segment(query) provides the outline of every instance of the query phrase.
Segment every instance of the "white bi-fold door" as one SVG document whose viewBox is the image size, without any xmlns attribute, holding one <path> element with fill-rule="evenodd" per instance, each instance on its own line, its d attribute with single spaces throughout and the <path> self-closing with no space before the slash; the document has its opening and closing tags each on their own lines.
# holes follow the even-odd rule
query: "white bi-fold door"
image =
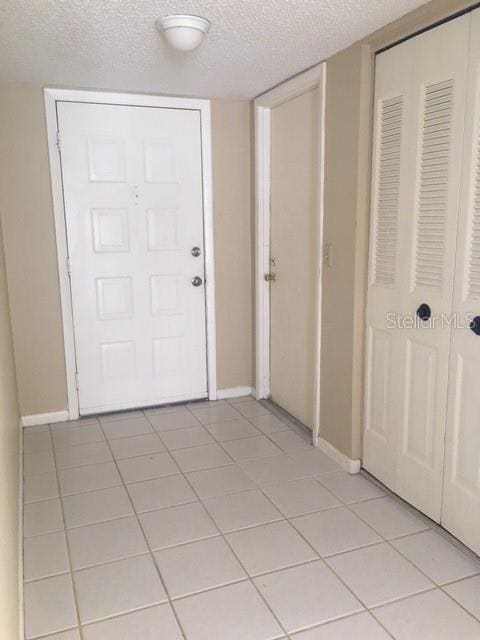
<svg viewBox="0 0 480 640">
<path fill-rule="evenodd" d="M 73 314 L 79 407 L 83 414 L 207 397 L 207 369 L 204 234 L 200 111 L 196 110 L 91 103 L 57 102 L 57 111 Z"/>
<path fill-rule="evenodd" d="M 459 198 L 468 46 L 469 16 L 463 16 L 401 44 L 377 57 L 370 277 L 367 316 L 367 385 L 364 465 L 370 472 L 437 522 L 441 517 L 450 340 Z"/>
<path fill-rule="evenodd" d="M 455 322 L 452 331 L 445 454 L 444 493 L 443 499 L 442 524 L 480 555 L 480 318 L 480 10 L 471 14 L 470 53 L 468 74 L 461 190 L 453 306 Z"/>
</svg>

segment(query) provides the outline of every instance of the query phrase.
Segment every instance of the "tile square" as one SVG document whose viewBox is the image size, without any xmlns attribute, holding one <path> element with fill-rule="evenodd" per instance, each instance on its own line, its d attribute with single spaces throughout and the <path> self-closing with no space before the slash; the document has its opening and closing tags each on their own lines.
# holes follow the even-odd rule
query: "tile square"
<svg viewBox="0 0 480 640">
<path fill-rule="evenodd" d="M 385 496 L 385 492 L 380 489 L 374 484 L 360 474 L 351 475 L 343 472 L 320 476 L 319 481 L 345 504 L 350 504 Z"/>
<path fill-rule="evenodd" d="M 150 413 L 148 419 L 158 433 L 162 433 L 164 431 L 168 431 L 176 429 L 180 429 L 201 426 L 199 421 L 187 408 L 182 408 L 175 411 L 150 415 Z"/>
<path fill-rule="evenodd" d="M 148 548 L 136 517 L 126 517 L 72 529 L 67 532 L 73 569 L 80 569 L 149 552 Z"/>
<path fill-rule="evenodd" d="M 282 630 L 265 604 L 249 580 L 238 583 L 191 596 L 175 601 L 174 605 L 188 640 L 272 640 L 283 636 Z"/>
<path fill-rule="evenodd" d="M 53 499 L 40 502 L 31 503 L 24 505 L 24 536 L 25 538 L 64 530 L 64 526 L 61 507 L 59 499 Z"/>
<path fill-rule="evenodd" d="M 474 616 L 480 620 L 480 576 L 478 575 L 445 586 L 444 590 Z"/>
<path fill-rule="evenodd" d="M 299 630 L 361 611 L 365 609 L 321 560 L 258 577 L 253 580 L 284 628 L 290 633 Z"/>
<path fill-rule="evenodd" d="M 245 572 L 232 552 L 222 537 L 213 537 L 207 539 L 155 552 L 156 561 L 169 594 L 173 599 L 241 580 L 247 577 Z"/>
<path fill-rule="evenodd" d="M 77 420 L 67 421 L 58 422 L 51 425 L 51 431 L 53 435 L 64 432 L 68 432 L 70 429 L 83 426 L 85 427 L 99 424 L 98 418 L 93 417 L 87 418 L 81 418 Z"/>
<path fill-rule="evenodd" d="M 97 443 L 88 443 L 71 447 L 67 447 L 56 450 L 56 460 L 58 469 L 75 468 L 73 467 L 87 466 L 104 462 L 111 462 L 113 459 L 108 446 L 106 442 L 99 442 Z"/>
<path fill-rule="evenodd" d="M 432 531 L 427 531 L 392 541 L 392 545 L 432 580 L 439 585 L 454 581 L 480 573 L 480 562 L 470 557 L 438 534 Z"/>
<path fill-rule="evenodd" d="M 284 431 L 289 431 L 290 429 L 289 425 L 281 420 L 276 416 L 271 413 L 266 414 L 258 416 L 250 417 L 250 422 L 257 428 L 265 434 L 269 434 L 276 433 Z"/>
<path fill-rule="evenodd" d="M 140 435 L 149 433 L 153 433 L 153 429 L 148 420 L 143 415 L 136 417 L 130 417 L 126 419 L 112 420 L 107 420 L 101 419 L 103 430 L 108 439 L 112 439 Z"/>
<path fill-rule="evenodd" d="M 84 640 L 182 640 L 183 638 L 172 610 L 170 604 L 162 604 L 107 620 L 84 626 L 82 630 Z"/>
<path fill-rule="evenodd" d="M 50 472 L 38 475 L 28 476 L 24 479 L 24 502 L 27 503 L 50 499 L 58 497 L 59 493 L 56 472 Z"/>
<path fill-rule="evenodd" d="M 75 527 L 114 519 L 126 516 L 133 515 L 133 510 L 124 487 L 114 487 L 106 489 L 76 495 L 68 496 L 63 499 L 63 504 L 67 529 Z"/>
<path fill-rule="evenodd" d="M 340 470 L 340 466 L 320 450 L 311 446 L 310 446 L 309 450 L 303 450 L 291 453 L 290 456 L 293 461 L 302 469 L 303 477 L 306 477 L 312 475 L 329 473 Z"/>
<path fill-rule="evenodd" d="M 205 425 L 242 417 L 238 410 L 227 404 L 204 406 L 200 405 L 191 406 L 191 411 L 200 422 Z"/>
<path fill-rule="evenodd" d="M 325 560 L 368 608 L 376 606 L 423 591 L 433 588 L 433 583 L 424 576 L 394 549 L 389 544 L 383 543 L 329 558 Z"/>
<path fill-rule="evenodd" d="M 27 427 L 23 427 L 23 432 L 25 435 L 45 432 L 49 432 L 50 430 L 50 425 L 48 424 L 44 424 L 42 425 L 38 425 Z"/>
<path fill-rule="evenodd" d="M 64 496 L 117 486 L 123 484 L 113 461 L 89 466 L 66 469 L 59 470 L 59 478 L 61 494 Z"/>
<path fill-rule="evenodd" d="M 177 404 L 164 405 L 150 408 L 143 410 L 144 415 L 148 418 L 152 416 L 175 412 L 188 411 L 187 407 L 185 403 L 181 403 Z"/>
<path fill-rule="evenodd" d="M 116 422 L 120 420 L 129 420 L 144 417 L 144 414 L 142 410 L 125 410 L 127 411 L 122 411 L 103 414 L 100 418 L 102 423 L 112 422 Z"/>
<path fill-rule="evenodd" d="M 300 480 L 269 486 L 264 489 L 265 493 L 285 516 L 290 517 L 301 515 L 337 506 L 341 504 L 332 494 L 312 478 L 306 478 Z"/>
<path fill-rule="evenodd" d="M 228 465 L 230 466 L 220 467 L 191 472 L 186 475 L 188 479 L 201 499 L 205 499 L 239 492 L 256 488 L 254 484 L 243 472 L 240 468 L 235 465 Z"/>
<path fill-rule="evenodd" d="M 282 515 L 260 491 L 255 490 L 213 498 L 204 501 L 204 505 L 207 509 L 219 528 L 224 533 L 229 532 L 282 519 Z"/>
<path fill-rule="evenodd" d="M 238 419 L 232 419 L 208 424 L 205 428 L 210 432 L 217 441 L 222 442 L 261 435 L 261 434 L 249 421 L 244 418 L 240 418 Z"/>
<path fill-rule="evenodd" d="M 52 447 L 52 443 L 49 431 L 40 432 L 24 433 L 23 438 L 23 450 L 24 454 L 35 453 L 33 452 L 51 451 Z"/>
<path fill-rule="evenodd" d="M 116 459 L 123 459 L 132 458 L 144 455 L 159 453 L 166 451 L 166 448 L 156 433 L 148 434 L 111 440 L 110 444 L 113 454 Z"/>
<path fill-rule="evenodd" d="M 352 505 L 351 508 L 358 516 L 366 522 L 386 539 L 391 539 L 429 529 L 428 525 L 421 519 L 415 515 L 405 507 L 389 497 L 385 497 Z"/>
<path fill-rule="evenodd" d="M 197 501 L 197 499 L 189 484 L 182 475 L 176 475 L 129 485 L 127 486 L 136 511 L 139 513 Z"/>
<path fill-rule="evenodd" d="M 302 467 L 286 454 L 276 456 L 260 460 L 246 461 L 239 462 L 240 466 L 251 479 L 261 487 L 285 482 L 305 477 Z"/>
<path fill-rule="evenodd" d="M 356 614 L 341 619 L 333 621 L 311 629 L 295 634 L 291 636 L 292 640 L 391 640 L 391 637 L 367 611 L 362 613 Z"/>
<path fill-rule="evenodd" d="M 24 453 L 23 469 L 24 477 L 52 472 L 55 472 L 55 465 L 52 450 L 45 451 L 39 451 L 32 453 Z"/>
<path fill-rule="evenodd" d="M 168 449 L 172 450 L 185 448 L 214 443 L 215 441 L 205 428 L 200 426 L 181 429 L 177 429 L 170 431 L 164 431 L 161 436 L 163 441 Z"/>
<path fill-rule="evenodd" d="M 56 449 L 61 448 L 96 442 L 106 441 L 99 424 L 92 424 L 87 426 L 79 426 L 73 427 L 59 431 L 53 432 L 53 441 Z"/>
<path fill-rule="evenodd" d="M 375 609 L 374 614 L 385 627 L 398 640 L 476 640 L 480 637 L 480 623 L 474 619 L 440 590 L 435 590 L 424 593 Z"/>
<path fill-rule="evenodd" d="M 168 453 L 164 452 L 120 460 L 117 463 L 125 483 L 132 483 L 137 482 L 174 475 L 180 473 L 179 468 L 172 458 Z"/>
<path fill-rule="evenodd" d="M 292 519 L 292 523 L 310 543 L 322 557 L 355 549 L 383 541 L 382 538 L 367 525 L 345 507 L 340 507 L 307 515 Z"/>
<path fill-rule="evenodd" d="M 277 455 L 282 453 L 281 449 L 273 443 L 266 436 L 261 435 L 254 437 L 244 438 L 223 443 L 223 447 L 235 461 L 244 460 L 258 459 Z"/>
<path fill-rule="evenodd" d="M 284 520 L 279 522 L 272 523 L 227 534 L 226 538 L 250 576 L 268 572 L 317 559 L 317 555 L 288 522 Z"/>
<path fill-rule="evenodd" d="M 64 532 L 58 532 L 27 539 L 24 542 L 24 579 L 27 581 L 56 575 L 70 571 L 65 536 Z"/>
<path fill-rule="evenodd" d="M 37 581 L 26 583 L 24 592 L 25 602 L 25 637 L 28 639 L 47 634 L 55 633 L 76 626 L 78 623 L 71 579 L 70 574 L 66 574 Z"/>
<path fill-rule="evenodd" d="M 154 551 L 218 535 L 218 530 L 201 503 L 195 502 L 141 514 L 139 518 L 150 546 Z"/>
<path fill-rule="evenodd" d="M 193 471 L 232 464 L 232 460 L 227 453 L 223 450 L 221 446 L 217 444 L 209 444 L 211 445 L 200 446 L 172 451 L 172 455 L 181 469 L 185 472 Z"/>
<path fill-rule="evenodd" d="M 288 431 L 283 431 L 276 433 L 271 433 L 270 438 L 285 452 L 294 452 L 301 451 L 304 449 L 311 450 L 312 444 L 292 430 Z"/>
<path fill-rule="evenodd" d="M 74 578 L 78 602 L 80 619 L 83 624 L 99 620 L 107 617 L 129 612 L 135 609 L 161 603 L 167 600 L 166 594 L 150 555 L 144 555 L 74 572 Z"/>
<path fill-rule="evenodd" d="M 253 401 L 240 403 L 236 407 L 240 413 L 244 416 L 248 418 L 264 415 L 269 415 L 267 414 L 272 413 L 260 403 L 254 400 Z"/>
</svg>

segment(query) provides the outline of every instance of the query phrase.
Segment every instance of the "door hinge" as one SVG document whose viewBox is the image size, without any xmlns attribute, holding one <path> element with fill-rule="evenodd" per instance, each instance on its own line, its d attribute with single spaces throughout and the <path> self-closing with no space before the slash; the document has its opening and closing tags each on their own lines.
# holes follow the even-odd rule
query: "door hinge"
<svg viewBox="0 0 480 640">
<path fill-rule="evenodd" d="M 61 142 L 60 133 L 57 129 L 56 138 L 56 145 L 59 153 L 61 153 Z"/>
<path fill-rule="evenodd" d="M 66 258 L 67 271 L 69 278 L 71 275 L 71 262 L 69 257 Z"/>
<path fill-rule="evenodd" d="M 75 381 L 76 389 L 79 390 L 79 376 L 78 372 L 75 372 Z"/>
</svg>

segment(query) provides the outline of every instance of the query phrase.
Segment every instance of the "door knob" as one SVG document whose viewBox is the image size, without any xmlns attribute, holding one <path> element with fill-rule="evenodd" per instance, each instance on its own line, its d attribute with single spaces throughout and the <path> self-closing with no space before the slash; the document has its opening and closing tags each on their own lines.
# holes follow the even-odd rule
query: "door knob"
<svg viewBox="0 0 480 640">
<path fill-rule="evenodd" d="M 197 276 L 194 276 L 191 281 L 191 282 L 194 287 L 198 287 L 201 286 L 203 281 L 201 277 Z"/>
<path fill-rule="evenodd" d="M 431 315 L 431 309 L 429 305 L 425 303 L 422 303 L 418 308 L 416 312 L 416 315 L 423 321 L 427 321 L 430 319 Z"/>
<path fill-rule="evenodd" d="M 199 257 L 201 254 L 201 250 L 199 247 L 195 246 L 191 249 L 191 255 L 195 257 Z"/>
<path fill-rule="evenodd" d="M 478 336 L 480 336 L 480 316 L 476 316 L 472 321 L 470 324 L 470 329 Z"/>
<path fill-rule="evenodd" d="M 264 275 L 264 277 L 265 281 L 269 282 L 273 282 L 276 281 L 276 274 L 271 272 Z"/>
</svg>

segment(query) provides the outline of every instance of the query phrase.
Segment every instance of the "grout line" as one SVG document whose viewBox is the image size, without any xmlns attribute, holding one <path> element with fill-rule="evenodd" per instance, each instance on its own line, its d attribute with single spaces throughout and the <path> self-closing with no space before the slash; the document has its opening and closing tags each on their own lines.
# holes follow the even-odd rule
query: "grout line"
<svg viewBox="0 0 480 640">
<path fill-rule="evenodd" d="M 175 618 L 181 634 L 186 640 L 186 634 L 178 616 L 172 604 L 172 600 L 166 584 L 159 570 L 157 563 L 156 563 L 154 554 L 145 531 L 127 487 L 124 482 L 123 487 L 126 493 L 138 525 L 139 526 L 145 541 L 149 554 L 167 598 L 167 602 L 168 602 Z M 120 470 L 113 454 L 113 450 L 111 449 L 109 441 L 107 440 L 108 445 L 118 471 L 120 474 Z M 125 612 L 123 613 L 130 613 L 136 610 L 135 608 L 133 611 Z M 102 424 L 101 426 L 103 432 L 104 432 Z"/>
<path fill-rule="evenodd" d="M 364 604 L 361 600 L 344 582 L 342 578 L 336 574 L 336 573 L 323 558 L 329 558 L 348 553 L 360 549 L 385 543 L 387 544 L 403 557 L 416 569 L 426 577 L 434 586 L 430 589 L 400 597 L 383 604 L 372 607 L 374 609 L 388 604 L 419 595 L 419 593 L 425 593 L 436 589 L 437 588 L 444 592 L 453 602 L 462 608 L 468 613 L 470 617 L 476 618 L 449 594 L 441 587 L 454 583 L 462 581 L 471 577 L 477 574 L 474 574 L 460 578 L 444 585 L 439 585 L 431 578 L 427 575 L 397 549 L 390 543 L 396 540 L 412 536 L 419 533 L 430 530 L 435 530 L 430 527 L 426 521 L 425 524 L 428 529 L 410 533 L 388 540 L 379 532 L 350 508 L 359 502 L 363 502 L 381 499 L 385 497 L 390 497 L 390 492 L 386 491 L 386 496 L 363 500 L 354 503 L 348 504 L 344 502 L 333 492 L 329 488 L 324 486 L 318 476 L 323 474 L 317 473 L 313 475 L 306 476 L 299 478 L 290 479 L 274 483 L 272 485 L 262 486 L 253 480 L 256 487 L 255 489 L 251 488 L 211 498 L 200 499 L 195 489 L 191 484 L 186 474 L 191 472 L 186 472 L 180 471 L 180 473 L 171 475 L 183 475 L 185 480 L 191 487 L 194 494 L 197 498 L 199 505 L 200 503 L 207 513 L 214 526 L 219 532 L 219 534 L 214 536 L 209 536 L 200 540 L 196 540 L 175 545 L 165 548 L 165 549 L 169 549 L 190 544 L 214 537 L 222 537 L 246 573 L 247 577 L 243 580 L 240 580 L 228 583 L 224 585 L 219 585 L 191 594 L 172 599 L 164 583 L 154 557 L 154 553 L 143 529 L 143 527 L 140 521 L 140 516 L 144 513 L 148 513 L 178 506 L 183 506 L 183 504 L 191 504 L 196 502 L 182 503 L 182 505 L 171 505 L 157 509 L 153 509 L 145 512 L 137 513 L 134 506 L 128 491 L 127 485 L 121 475 L 123 486 L 126 491 L 135 515 L 123 516 L 121 517 L 135 517 L 143 533 L 148 548 L 153 560 L 161 581 L 165 589 L 170 605 L 179 600 L 201 593 L 221 588 L 229 585 L 248 580 L 252 583 L 254 587 L 274 617 L 275 618 L 286 635 L 285 637 L 289 637 L 287 633 L 279 622 L 276 616 L 253 581 L 253 579 L 260 576 L 278 572 L 279 571 L 284 571 L 293 567 L 316 562 L 320 559 L 333 575 L 337 577 L 359 602 L 364 606 L 366 611 L 369 611 L 373 615 L 372 611 L 367 607 Z M 297 529 L 291 519 L 310 514 L 302 514 L 298 516 L 286 516 L 282 513 L 265 492 L 266 489 L 270 486 L 275 486 L 281 484 L 302 481 L 300 480 L 312 479 L 320 484 L 320 486 L 333 494 L 335 498 L 339 500 L 341 504 L 326 508 L 310 512 L 311 513 L 321 513 L 329 510 L 332 508 L 338 508 L 342 506 L 346 508 L 369 527 L 379 535 L 382 540 L 378 542 L 348 550 L 337 554 L 333 554 L 326 556 L 320 556 L 320 555 L 305 538 L 301 532 Z M 253 576 L 250 577 L 244 566 L 231 546 L 226 538 L 226 535 L 239 531 L 255 528 L 276 522 L 281 522 L 285 521 L 289 523 L 306 543 L 312 549 L 317 557 L 316 559 L 284 567 Z M 204 503 L 212 499 L 226 497 L 229 495 L 236 495 L 240 493 L 246 493 L 254 490 L 258 491 L 273 505 L 275 509 L 280 511 L 282 518 L 277 520 L 253 525 L 225 533 L 221 532 L 209 512 L 206 504 Z M 237 461 L 233 460 L 232 462 L 244 473 L 245 473 L 239 463 L 242 462 L 250 462 L 250 460 L 245 460 Z M 224 448 L 221 441 L 217 440 L 213 434 L 210 434 L 216 443 L 224 450 Z M 295 453 L 301 453 L 301 451 L 289 452 L 280 452 L 288 456 L 295 455 Z M 123 612 L 120 614 L 116 614 L 112 616 L 108 618 L 115 618 L 132 612 Z M 279 446 L 268 436 L 271 435 L 260 431 L 260 434 L 265 436 L 276 445 Z M 251 419 L 244 416 L 241 417 L 251 424 L 257 429 Z M 109 451 L 113 454 L 110 444 L 110 440 L 107 438 L 106 440 Z M 113 457 L 113 461 L 119 472 L 118 462 L 114 455 Z M 281 454 L 275 454 L 277 455 L 266 458 L 255 459 L 255 461 L 270 459 Z M 199 471 L 208 470 L 222 467 L 210 467 L 204 469 L 194 470 Z M 100 566 L 119 560 L 113 560 L 106 563 L 101 563 L 98 565 L 90 565 L 93 566 Z M 333 621 L 329 621 L 309 628 L 313 628 L 327 624 Z M 164 443 L 160 435 L 155 429 L 155 433 L 161 442 Z M 182 629 L 175 610 L 173 606 L 172 607 L 177 621 Z M 60 501 L 62 505 L 62 516 L 64 519 L 62 496 L 60 496 Z M 93 524 L 100 524 L 98 523 L 89 523 L 84 525 L 80 525 L 80 527 L 85 526 L 90 526 Z M 55 472 L 57 475 L 57 484 L 58 482 L 58 471 L 55 463 Z M 289 425 L 287 425 L 287 430 L 296 431 Z M 409 511 L 415 515 L 416 510 L 410 508 Z M 374 616 L 375 620 L 384 628 L 381 622 Z M 208 431 L 207 425 L 200 424 L 202 427 Z M 158 606 L 158 604 L 140 608 L 143 609 L 149 608 L 152 606 Z M 143 480 L 128 484 L 136 484 L 139 482 L 149 482 Z M 135 434 L 132 436 L 125 436 L 128 437 L 135 437 L 135 435 L 148 435 L 146 434 Z M 342 616 L 342 618 L 348 617 L 352 615 L 358 615 L 356 614 L 349 614 L 346 616 Z M 70 567 L 71 565 L 70 552 L 68 547 Z M 140 555 L 146 555 L 145 553 L 134 556 L 126 556 L 129 557 L 136 557 Z M 73 569 L 71 569 L 73 586 L 74 585 L 73 578 Z M 378 485 L 382 490 L 386 490 L 382 485 Z M 67 539 L 67 545 L 68 543 L 68 537 L 66 534 L 66 527 L 65 529 L 65 535 Z M 189 408 L 185 405 L 185 409 L 189 412 Z M 240 440 L 245 438 L 235 438 L 234 440 Z M 373 482 L 371 483 L 377 486 L 377 483 Z M 114 518 L 109 520 L 121 519 L 119 518 Z M 78 604 L 77 606 L 77 618 L 78 616 Z M 101 426 L 103 433 L 103 425 L 99 425 Z M 147 456 L 152 454 L 142 454 Z M 93 465 L 83 465 L 86 466 L 95 466 Z M 370 481 L 369 476 L 366 480 Z M 184 427 L 188 429 L 193 427 Z M 205 445 L 196 445 L 200 447 Z M 195 448 L 193 447 L 184 447 L 187 448 Z M 156 551 L 160 551 L 164 550 L 160 549 Z M 143 457 L 141 456 L 133 456 L 136 457 Z M 224 442 L 231 442 L 231 440 Z M 171 449 L 167 451 L 170 453 Z M 55 456 L 54 452 L 51 453 Z M 42 577 L 37 580 L 43 579 Z M 389 635 L 391 634 L 386 630 Z M 250 437 L 256 437 L 255 435 Z M 151 480 L 158 479 L 155 478 Z M 135 609 L 136 611 L 140 609 Z M 65 520 L 64 525 L 65 527 Z"/>
<path fill-rule="evenodd" d="M 79 602 L 75 582 L 73 578 L 73 569 L 71 557 L 70 544 L 67 532 L 65 513 L 62 494 L 60 490 L 59 471 L 57 467 L 55 450 L 53 452 L 54 464 L 57 483 L 59 493 L 59 497 L 58 499 L 60 504 L 64 528 L 63 532 L 66 544 L 68 564 L 70 569 L 69 575 L 73 593 L 78 630 L 79 629 L 80 640 L 83 640 L 83 634 L 80 625 Z M 51 433 L 51 425 L 50 427 L 50 435 Z"/>
</svg>

